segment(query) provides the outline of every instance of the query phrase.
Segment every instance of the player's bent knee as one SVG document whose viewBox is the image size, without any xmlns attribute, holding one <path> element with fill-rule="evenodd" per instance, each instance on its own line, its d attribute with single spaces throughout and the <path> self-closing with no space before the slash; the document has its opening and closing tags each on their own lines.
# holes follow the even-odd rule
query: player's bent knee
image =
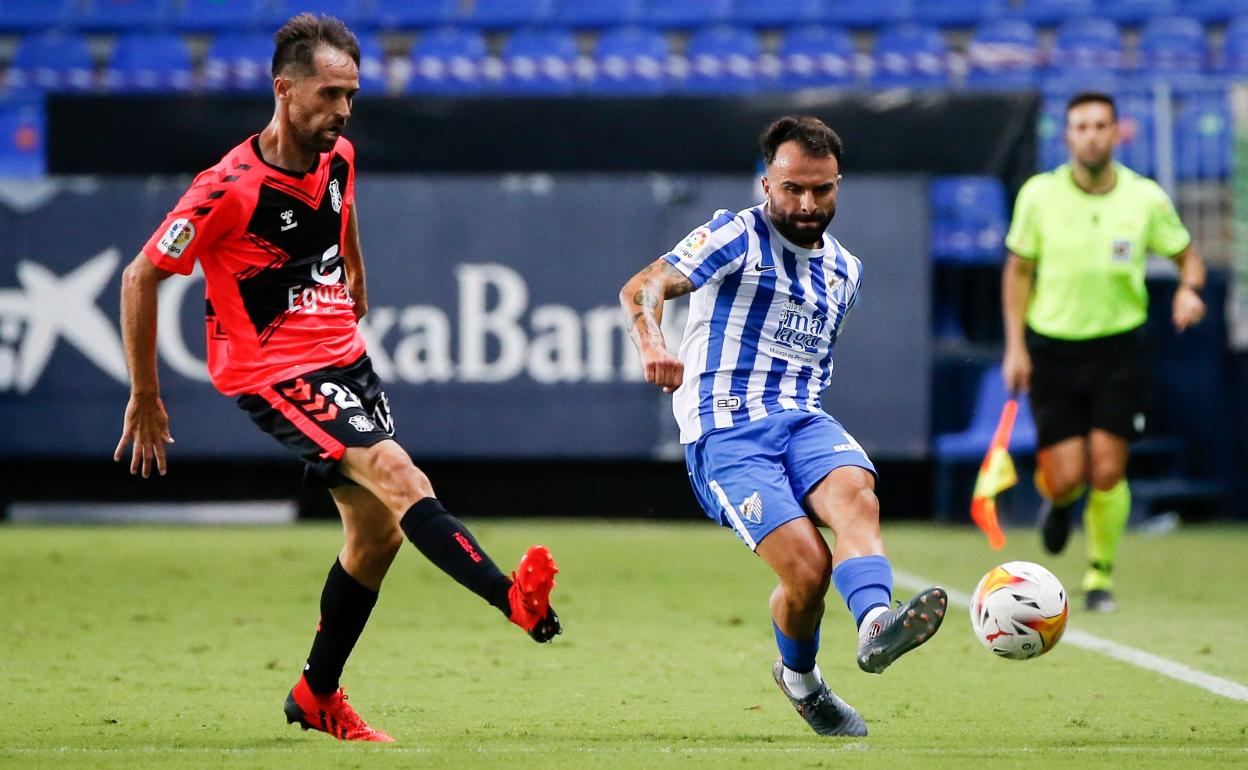
<svg viewBox="0 0 1248 770">
<path fill-rule="evenodd" d="M 1090 481 L 1091 485 L 1097 490 L 1104 491 L 1111 489 L 1121 481 L 1125 477 L 1124 470 L 1116 464 L 1111 465 L 1099 466 L 1094 464 Z"/>
</svg>

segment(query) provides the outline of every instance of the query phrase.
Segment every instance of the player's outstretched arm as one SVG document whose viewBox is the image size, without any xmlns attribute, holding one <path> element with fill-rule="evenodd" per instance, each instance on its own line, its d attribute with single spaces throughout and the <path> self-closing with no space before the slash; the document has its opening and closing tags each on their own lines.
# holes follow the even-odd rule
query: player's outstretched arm
<svg viewBox="0 0 1248 770">
<path fill-rule="evenodd" d="M 155 266 L 142 253 L 123 271 L 121 305 L 122 334 L 131 382 L 131 393 L 125 412 L 122 435 L 114 454 L 114 461 L 122 460 L 127 443 L 132 445 L 130 472 L 148 478 L 154 464 L 160 475 L 166 474 L 165 444 L 174 441 L 169 431 L 167 414 L 159 396 L 156 348 L 157 316 L 157 288 L 160 282 L 172 274 Z"/>
<path fill-rule="evenodd" d="M 619 299 L 625 313 L 627 329 L 640 354 L 646 381 L 655 384 L 670 393 L 680 386 L 683 380 L 683 364 L 667 350 L 661 328 L 663 301 L 687 294 L 694 290 L 692 281 L 663 258 L 660 258 L 637 273 L 621 289 Z"/>
</svg>

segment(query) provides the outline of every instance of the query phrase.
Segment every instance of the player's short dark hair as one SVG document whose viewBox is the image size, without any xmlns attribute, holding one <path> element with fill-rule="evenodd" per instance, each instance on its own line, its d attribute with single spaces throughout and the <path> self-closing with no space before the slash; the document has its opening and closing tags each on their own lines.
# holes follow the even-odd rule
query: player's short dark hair
<svg viewBox="0 0 1248 770">
<path fill-rule="evenodd" d="M 1087 91 L 1077 93 L 1071 97 L 1066 106 L 1066 116 L 1068 117 L 1071 110 L 1077 107 L 1085 104 L 1096 103 L 1103 104 L 1109 107 L 1112 119 L 1117 120 L 1116 104 L 1114 99 L 1111 95 L 1101 92 Z"/>
<path fill-rule="evenodd" d="M 327 46 L 343 52 L 352 58 L 358 67 L 360 62 L 360 48 L 357 38 L 341 20 L 330 16 L 302 13 L 289 19 L 274 35 L 275 49 L 272 62 L 272 75 L 276 77 L 284 72 L 293 70 L 293 74 L 306 76 L 314 73 L 314 57 L 318 47 Z"/>
<path fill-rule="evenodd" d="M 818 157 L 834 156 L 840 163 L 843 150 L 843 143 L 839 136 L 819 118 L 805 115 L 783 116 L 770 124 L 760 137 L 760 146 L 766 164 L 770 165 L 774 160 L 778 147 L 788 141 L 796 141 L 809 156 Z"/>
</svg>

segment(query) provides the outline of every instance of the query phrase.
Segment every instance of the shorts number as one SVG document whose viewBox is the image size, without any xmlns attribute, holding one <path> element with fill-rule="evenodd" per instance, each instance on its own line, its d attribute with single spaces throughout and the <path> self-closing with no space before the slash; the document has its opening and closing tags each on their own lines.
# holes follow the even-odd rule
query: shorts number
<svg viewBox="0 0 1248 770">
<path fill-rule="evenodd" d="M 335 383 L 328 382 L 320 384 L 320 392 L 324 395 L 331 398 L 341 409 L 362 408 L 360 400 L 350 390 Z"/>
</svg>

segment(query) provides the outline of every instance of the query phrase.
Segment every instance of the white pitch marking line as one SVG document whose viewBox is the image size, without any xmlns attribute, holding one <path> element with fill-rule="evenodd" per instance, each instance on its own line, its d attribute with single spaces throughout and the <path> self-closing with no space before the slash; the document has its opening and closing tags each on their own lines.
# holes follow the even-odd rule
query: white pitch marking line
<svg viewBox="0 0 1248 770">
<path fill-rule="evenodd" d="M 1248 702 L 1248 686 L 1204 672 L 1162 657 L 1076 629 L 1068 628 L 1062 638 L 1064 642 L 1083 649 L 1090 650 L 1138 667 L 1237 701 Z M 934 584 L 920 576 L 894 569 L 894 579 L 913 590 L 920 590 Z M 946 588 L 950 602 L 965 609 L 970 608 L 970 595 Z"/>
</svg>

